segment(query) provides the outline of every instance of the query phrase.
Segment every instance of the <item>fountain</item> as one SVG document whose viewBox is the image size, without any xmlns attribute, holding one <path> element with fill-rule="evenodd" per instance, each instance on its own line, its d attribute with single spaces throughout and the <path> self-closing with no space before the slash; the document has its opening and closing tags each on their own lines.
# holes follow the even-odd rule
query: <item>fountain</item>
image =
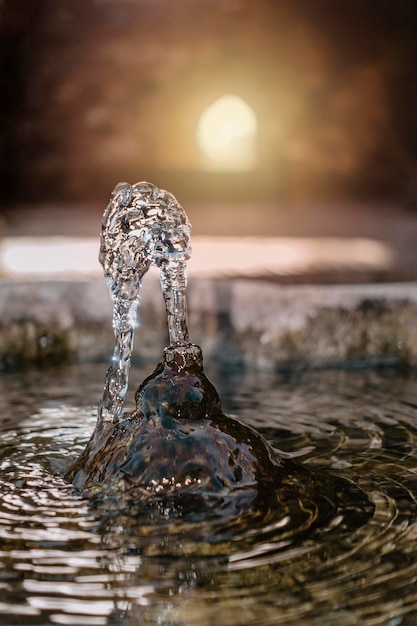
<svg viewBox="0 0 417 626">
<path fill-rule="evenodd" d="M 161 518 L 174 517 L 195 522 L 207 518 L 224 522 L 244 514 L 250 517 L 273 510 L 275 519 L 285 519 L 290 502 L 312 501 L 308 517 L 313 525 L 335 512 L 334 488 L 326 478 L 320 477 L 271 447 L 257 431 L 223 413 L 217 391 L 204 374 L 201 348 L 189 341 L 186 315 L 186 261 L 190 254 L 190 224 L 183 209 L 172 195 L 147 182 L 132 185 L 121 183 L 115 189 L 103 218 L 100 257 L 114 306 L 113 322 L 116 344 L 111 365 L 107 373 L 103 396 L 99 404 L 96 428 L 87 446 L 67 475 L 68 479 L 84 494 L 114 513 L 128 512 L 143 520 L 147 516 L 155 519 L 156 511 L 163 511 Z M 161 285 L 168 319 L 169 344 L 154 372 L 143 381 L 136 393 L 136 410 L 123 416 L 123 403 L 127 387 L 141 282 L 152 263 L 160 268 Z"/>
<path fill-rule="evenodd" d="M 211 371 L 223 401 L 204 372 L 201 348 L 191 343 L 187 331 L 185 262 L 190 253 L 188 220 L 173 196 L 147 183 L 117 186 L 104 217 L 100 256 L 113 300 L 116 346 L 97 411 L 96 402 L 101 390 L 96 364 L 86 363 L 40 370 L 5 372 L 0 376 L 2 416 L 0 427 L 0 622 L 4 624 L 98 625 L 201 626 L 217 621 L 224 626 L 267 624 L 304 624 L 410 626 L 416 623 L 417 531 L 417 378 L 391 370 L 337 370 L 268 372 L 249 367 L 238 372 Z M 167 311 L 169 342 L 151 375 L 133 365 L 130 375 L 144 381 L 138 386 L 134 410 L 124 408 L 141 282 L 151 264 L 159 266 Z"/>
</svg>

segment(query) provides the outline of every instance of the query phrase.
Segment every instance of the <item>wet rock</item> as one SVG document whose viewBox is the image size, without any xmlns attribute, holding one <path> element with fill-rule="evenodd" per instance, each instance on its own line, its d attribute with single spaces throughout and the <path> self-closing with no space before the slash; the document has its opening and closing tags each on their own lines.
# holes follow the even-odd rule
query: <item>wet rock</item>
<svg viewBox="0 0 417 626">
<path fill-rule="evenodd" d="M 151 375 L 139 386 L 136 395 L 137 409 L 115 424 L 100 422 L 85 450 L 66 477 L 90 499 L 110 509 L 140 516 L 150 511 L 155 517 L 155 504 L 163 504 L 163 508 L 180 514 L 182 518 L 211 515 L 222 518 L 272 507 L 282 513 L 290 500 L 297 501 L 301 493 L 316 487 L 317 477 L 297 463 L 275 451 L 261 435 L 251 428 L 224 414 L 216 391 L 203 372 L 201 349 L 191 344 L 185 346 L 172 346 L 166 349 L 162 360 Z"/>
</svg>

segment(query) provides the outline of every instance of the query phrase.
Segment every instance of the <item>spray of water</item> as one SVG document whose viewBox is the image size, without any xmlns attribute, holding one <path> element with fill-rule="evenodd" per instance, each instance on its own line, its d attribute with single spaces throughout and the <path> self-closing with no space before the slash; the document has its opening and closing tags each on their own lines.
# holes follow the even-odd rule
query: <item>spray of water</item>
<svg viewBox="0 0 417 626">
<path fill-rule="evenodd" d="M 153 263 L 159 267 L 162 291 L 167 312 L 169 339 L 170 345 L 186 345 L 188 341 L 186 295 L 186 262 L 191 252 L 189 243 L 191 226 L 184 210 L 172 194 L 145 181 L 132 185 L 123 182 L 116 186 L 103 216 L 99 260 L 103 266 L 105 278 L 113 301 L 113 326 L 116 342 L 111 364 L 106 375 L 104 391 L 98 407 L 98 423 L 117 423 L 123 414 L 123 404 L 127 389 L 142 278 Z"/>
<path fill-rule="evenodd" d="M 66 478 L 98 507 L 104 516 L 122 516 L 133 521 L 133 535 L 149 523 L 151 535 L 155 525 L 170 524 L 175 533 L 177 524 L 185 524 L 206 536 L 203 524 L 216 524 L 210 532 L 216 542 L 226 540 L 238 527 L 240 532 L 266 522 L 268 529 L 278 527 L 285 533 L 304 532 L 336 515 L 338 484 L 328 477 L 319 475 L 277 451 L 253 428 L 223 413 L 217 391 L 204 374 L 202 350 L 189 342 L 186 315 L 186 262 L 189 257 L 190 226 L 184 211 L 172 195 L 148 183 L 139 183 L 133 186 L 123 183 L 115 189 L 103 218 L 100 258 L 114 305 L 113 323 L 116 345 L 99 408 L 97 426 L 87 446 L 66 474 Z M 152 263 L 160 268 L 161 285 L 167 312 L 169 343 L 155 369 L 140 385 L 135 394 L 136 410 L 123 416 L 123 403 L 127 387 L 141 281 Z"/>
</svg>

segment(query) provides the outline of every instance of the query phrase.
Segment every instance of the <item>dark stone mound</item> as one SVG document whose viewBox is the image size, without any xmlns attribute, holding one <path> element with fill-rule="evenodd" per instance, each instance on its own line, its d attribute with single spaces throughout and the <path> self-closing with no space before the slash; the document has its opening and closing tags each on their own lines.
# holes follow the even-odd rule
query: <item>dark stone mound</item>
<svg viewBox="0 0 417 626">
<path fill-rule="evenodd" d="M 217 392 L 204 374 L 200 347 L 191 344 L 186 346 L 174 346 L 165 350 L 163 359 L 152 374 L 142 383 L 136 394 L 137 410 L 116 424 L 99 424 L 86 448 L 67 476 L 74 486 L 93 499 L 121 511 L 140 516 L 147 510 L 169 510 L 170 515 L 190 516 L 195 521 L 208 514 L 223 517 L 227 509 L 227 517 L 257 510 L 273 509 L 285 514 L 291 502 L 309 501 L 312 493 L 323 493 L 323 484 L 318 485 L 315 475 L 299 464 L 278 454 L 261 435 L 251 428 L 223 414 Z M 312 510 L 308 517 L 316 515 Z"/>
</svg>

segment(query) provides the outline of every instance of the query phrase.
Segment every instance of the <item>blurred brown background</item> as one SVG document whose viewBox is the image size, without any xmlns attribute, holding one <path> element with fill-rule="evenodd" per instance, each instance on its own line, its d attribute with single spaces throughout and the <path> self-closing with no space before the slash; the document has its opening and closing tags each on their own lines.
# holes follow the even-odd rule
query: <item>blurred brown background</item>
<svg viewBox="0 0 417 626">
<path fill-rule="evenodd" d="M 78 203 L 104 206 L 116 182 L 147 179 L 173 192 L 184 203 L 194 200 L 214 202 L 255 201 L 269 202 L 364 198 L 417 206 L 417 4 L 416 0 L 167 0 L 0 0 L 1 126 L 0 174 L 2 206 L 10 211 L 11 207 L 43 203 Z M 256 163 L 247 171 L 206 170 L 196 139 L 196 128 L 204 110 L 225 94 L 240 96 L 251 108 L 257 118 Z"/>
</svg>

